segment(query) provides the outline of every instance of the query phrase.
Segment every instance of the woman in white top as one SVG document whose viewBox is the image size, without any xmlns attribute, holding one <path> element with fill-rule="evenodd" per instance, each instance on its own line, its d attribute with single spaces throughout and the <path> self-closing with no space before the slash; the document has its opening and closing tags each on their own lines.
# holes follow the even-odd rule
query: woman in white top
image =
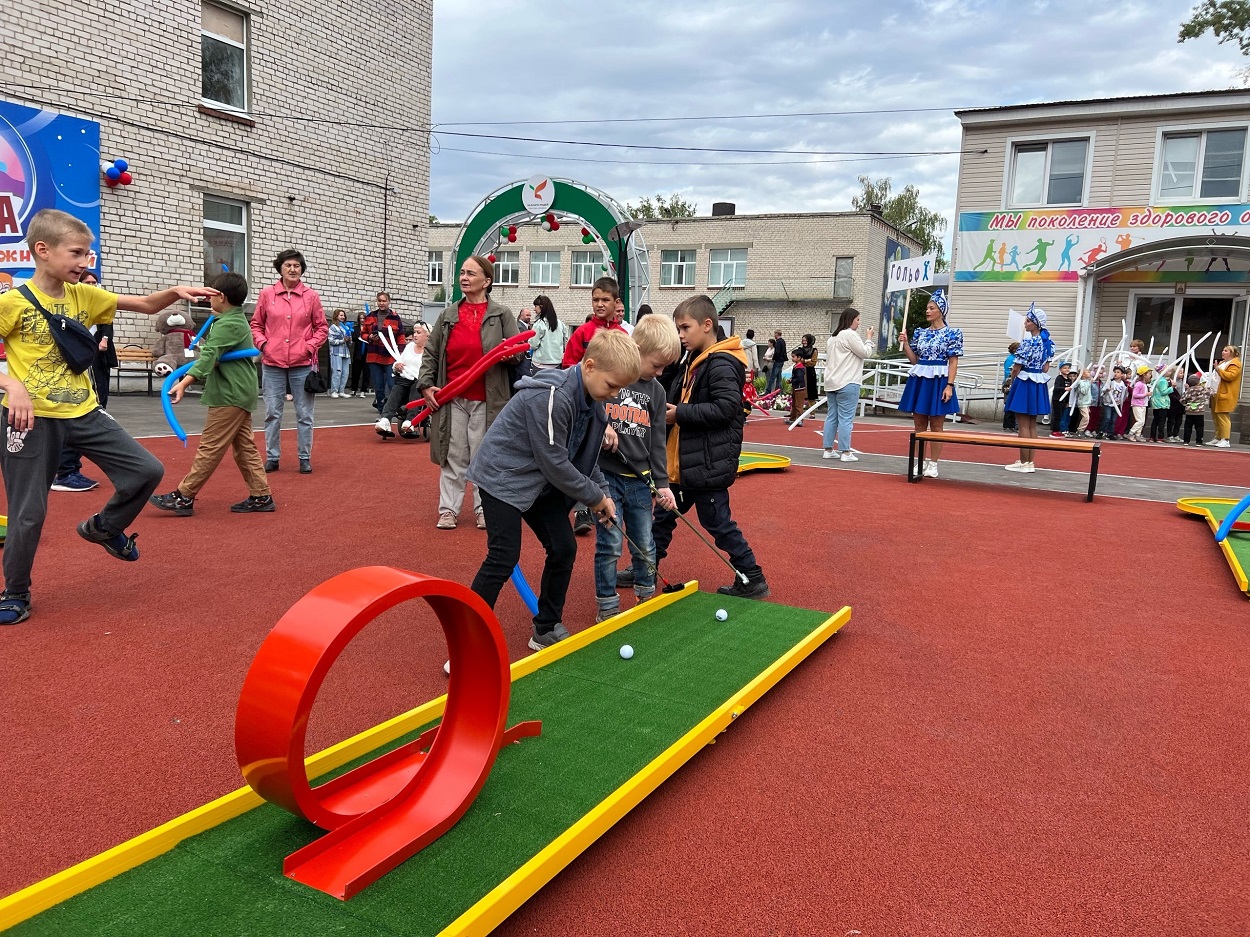
<svg viewBox="0 0 1250 937">
<path fill-rule="evenodd" d="M 869 327 L 866 338 L 859 337 L 860 313 L 851 306 L 841 312 L 837 327 L 827 343 L 824 389 L 827 396 L 827 415 L 824 423 L 823 440 L 824 450 L 823 459 L 835 458 L 835 441 L 837 445 L 837 457 L 844 462 L 859 461 L 851 449 L 852 424 L 859 397 L 863 374 L 863 361 L 873 353 L 873 329 Z"/>
<path fill-rule="evenodd" d="M 387 397 L 380 417 L 375 426 L 376 432 L 385 440 L 394 435 L 392 423 L 404 417 L 399 434 L 405 438 L 416 438 L 417 431 L 406 417 L 406 405 L 422 396 L 416 387 L 430 328 L 423 322 L 417 322 L 414 326 L 410 339 L 405 345 L 399 357 L 392 365 L 395 375 L 394 383 Z"/>
<path fill-rule="evenodd" d="M 546 295 L 539 295 L 534 301 L 535 318 L 532 324 L 535 334 L 529 343 L 534 371 L 561 367 L 564 351 L 570 336 L 569 328 L 558 320 L 552 301 Z"/>
</svg>

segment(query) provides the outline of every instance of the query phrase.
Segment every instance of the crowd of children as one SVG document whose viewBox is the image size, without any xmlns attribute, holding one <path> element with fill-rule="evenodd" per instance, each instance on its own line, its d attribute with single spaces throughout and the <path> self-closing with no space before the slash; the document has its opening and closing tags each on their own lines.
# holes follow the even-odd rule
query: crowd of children
<svg viewBox="0 0 1250 937">
<path fill-rule="evenodd" d="M 1069 363 L 1062 363 L 1052 389 L 1051 437 L 1074 437 L 1192 445 L 1203 445 L 1203 416 L 1207 412 L 1212 392 L 1201 374 L 1193 373 L 1186 378 L 1178 367 L 1170 367 L 1159 371 L 1140 364 L 1135 369 L 1123 364 L 1113 365 L 1104 376 L 1084 369 L 1074 376 Z M 1182 419 L 1188 431 L 1182 436 Z"/>
</svg>

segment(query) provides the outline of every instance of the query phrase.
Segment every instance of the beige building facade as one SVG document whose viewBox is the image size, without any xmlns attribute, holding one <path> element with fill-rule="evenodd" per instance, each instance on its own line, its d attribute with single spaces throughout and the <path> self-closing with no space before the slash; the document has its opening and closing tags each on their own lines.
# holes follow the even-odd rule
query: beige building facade
<svg viewBox="0 0 1250 937">
<path fill-rule="evenodd" d="M 299 248 L 309 261 L 306 281 L 320 292 L 326 307 L 359 306 L 384 285 L 403 302 L 417 307 L 426 297 L 425 257 L 429 198 L 429 155 L 423 130 L 430 122 L 433 0 L 348 6 L 295 0 L 154 0 L 85 0 L 68 6 L 39 0 L 7 0 L 0 40 L 0 97 L 11 103 L 99 123 L 100 160 L 126 159 L 134 183 L 110 189 L 99 179 L 100 265 L 104 285 L 121 293 L 144 293 L 176 283 L 197 283 L 224 267 L 247 274 L 253 297 L 276 277 L 270 262 L 284 248 Z M 121 314 L 117 322 L 118 342 L 148 345 L 154 336 L 148 317 Z M 377 126 L 414 127 L 413 133 L 377 130 Z"/>
<path fill-rule="evenodd" d="M 1196 356 L 1205 370 L 1218 346 L 1233 344 L 1245 354 L 1247 298 L 1250 294 L 1250 91 L 1220 91 L 992 108 L 955 112 L 964 127 L 952 265 L 951 322 L 963 328 L 968 352 L 1003 352 L 1009 308 L 1023 313 L 1033 301 L 1047 311 L 1055 344 L 1088 363 L 1127 338 L 1141 338 L 1156 357 L 1169 361 L 1206 337 Z M 1250 400 L 1250 382 L 1243 382 L 1242 400 Z"/>
<path fill-rule="evenodd" d="M 728 333 L 743 334 L 752 328 L 761 342 L 780 329 L 791 346 L 807 331 L 823 343 L 843 309 L 852 305 L 862 313 L 863 327 L 881 328 L 887 253 L 919 253 L 919 245 L 877 216 L 862 212 L 704 216 L 648 222 L 632 236 L 645 242 L 649 285 L 645 291 L 635 286 L 631 313 L 644 301 L 657 313 L 668 314 L 685 298 L 701 294 L 713 297 Z M 582 243 L 578 223 L 562 223 L 558 231 L 545 231 L 537 225 L 518 225 L 516 243 L 501 242 L 495 250 L 496 278 L 492 296 L 515 310 L 531 306 L 536 295 L 550 296 L 562 321 L 576 326 L 590 313 L 590 291 L 595 278 L 607 274 L 598 247 Z M 429 231 L 428 289 L 451 295 L 455 246 L 461 230 L 459 224 L 434 224 Z"/>
</svg>

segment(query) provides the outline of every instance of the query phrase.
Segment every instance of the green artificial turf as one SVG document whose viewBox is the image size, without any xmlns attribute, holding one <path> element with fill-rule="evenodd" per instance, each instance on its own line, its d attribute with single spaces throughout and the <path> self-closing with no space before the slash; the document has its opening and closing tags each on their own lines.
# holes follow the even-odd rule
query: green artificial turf
<svg viewBox="0 0 1250 937">
<path fill-rule="evenodd" d="M 1226 539 L 1233 553 L 1238 559 L 1243 570 L 1250 573 L 1250 532 L 1242 531 L 1231 531 Z M 1190 503 L 1210 511 L 1216 521 L 1217 525 L 1222 522 L 1236 505 L 1236 502 L 1230 503 L 1213 502 L 1200 499 L 1190 499 Z M 1250 522 L 1250 510 L 1239 519 Z"/>
<path fill-rule="evenodd" d="M 14 927 L 12 935 L 232 935 L 421 935 L 438 933 L 827 619 L 829 614 L 697 592 L 513 683 L 508 724 L 534 719 L 543 721 L 542 735 L 504 748 L 474 805 L 450 832 L 346 903 L 282 876 L 283 857 L 322 835 L 314 826 L 268 804 L 183 842 L 171 851 Z M 618 649 L 626 642 L 636 648 L 633 660 L 622 660 Z M 728 609 L 727 622 L 715 621 L 716 608 Z"/>
</svg>

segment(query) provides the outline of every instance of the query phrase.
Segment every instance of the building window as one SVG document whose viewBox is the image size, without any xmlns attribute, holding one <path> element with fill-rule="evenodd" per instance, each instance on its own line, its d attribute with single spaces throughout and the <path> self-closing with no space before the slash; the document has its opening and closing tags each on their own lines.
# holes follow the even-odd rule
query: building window
<svg viewBox="0 0 1250 937">
<path fill-rule="evenodd" d="M 838 298 L 852 298 L 854 294 L 853 271 L 854 257 L 836 257 L 835 261 L 833 291 L 833 297 Z"/>
<path fill-rule="evenodd" d="M 1086 167 L 1089 139 L 1016 144 L 1014 148 L 1011 175 L 1011 207 L 1081 205 L 1084 199 Z"/>
<path fill-rule="evenodd" d="M 519 286 L 519 251 L 498 251 L 496 255 L 496 262 L 494 266 L 494 285 L 501 286 Z"/>
<path fill-rule="evenodd" d="M 427 251 L 427 283 L 433 285 L 440 285 L 444 283 L 443 274 L 443 252 L 439 251 Z"/>
<path fill-rule="evenodd" d="M 572 285 L 590 287 L 602 273 L 603 255 L 601 251 L 572 251 Z"/>
<path fill-rule="evenodd" d="M 559 286 L 561 252 L 557 251 L 531 251 L 529 255 L 530 265 L 530 286 L 541 287 L 554 287 Z"/>
<path fill-rule="evenodd" d="M 1163 138 L 1158 192 L 1161 199 L 1224 198 L 1238 199 L 1241 193 L 1246 133 L 1244 128 L 1165 134 Z"/>
<path fill-rule="evenodd" d="M 247 111 L 247 40 L 248 24 L 246 15 L 237 11 L 207 3 L 202 3 L 201 27 L 202 98 L 205 103 L 239 111 Z"/>
<path fill-rule="evenodd" d="M 238 272 L 246 277 L 248 273 L 248 203 L 218 197 L 205 195 L 203 201 L 204 276 L 207 283 L 212 276 L 222 272 Z"/>
<path fill-rule="evenodd" d="M 741 287 L 746 285 L 747 248 L 738 249 L 718 249 L 710 251 L 709 287 L 723 287 L 728 286 Z"/>
<path fill-rule="evenodd" d="M 693 287 L 695 283 L 695 269 L 697 252 L 693 250 L 662 250 L 661 255 L 661 286 L 676 286 Z"/>
</svg>

